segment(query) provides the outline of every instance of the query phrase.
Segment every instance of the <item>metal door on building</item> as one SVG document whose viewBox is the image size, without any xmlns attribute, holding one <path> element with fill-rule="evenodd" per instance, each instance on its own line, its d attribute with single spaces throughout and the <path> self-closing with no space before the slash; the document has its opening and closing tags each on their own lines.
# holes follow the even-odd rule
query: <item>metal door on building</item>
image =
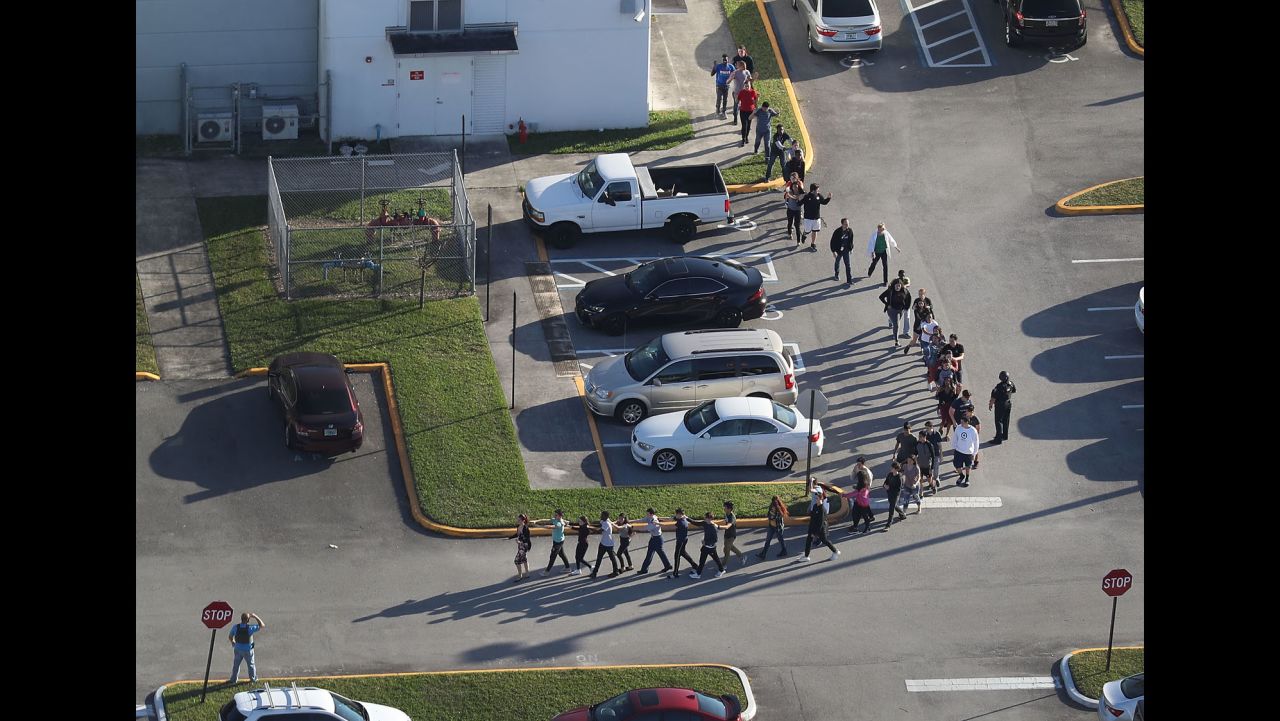
<svg viewBox="0 0 1280 721">
<path fill-rule="evenodd" d="M 399 61 L 399 90 L 397 108 L 400 135 L 455 135 L 461 132 L 463 115 L 467 116 L 467 132 L 471 132 L 471 101 L 472 67 L 470 57 L 458 57 L 416 58 Z"/>
</svg>

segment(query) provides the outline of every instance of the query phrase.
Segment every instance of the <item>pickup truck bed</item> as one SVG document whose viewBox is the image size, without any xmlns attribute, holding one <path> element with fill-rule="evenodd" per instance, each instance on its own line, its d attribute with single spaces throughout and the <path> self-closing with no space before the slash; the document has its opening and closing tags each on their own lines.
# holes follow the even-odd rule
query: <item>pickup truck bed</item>
<svg viewBox="0 0 1280 721">
<path fill-rule="evenodd" d="M 636 167 L 635 171 L 643 199 L 649 200 L 660 198 L 708 194 L 723 194 L 725 190 L 722 177 L 714 165 L 702 165 L 662 168 Z"/>
</svg>

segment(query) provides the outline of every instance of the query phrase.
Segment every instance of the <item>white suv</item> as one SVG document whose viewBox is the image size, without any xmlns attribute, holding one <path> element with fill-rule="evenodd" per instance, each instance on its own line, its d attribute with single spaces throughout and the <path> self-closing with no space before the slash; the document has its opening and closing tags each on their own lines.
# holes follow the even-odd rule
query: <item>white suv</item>
<svg viewBox="0 0 1280 721">
<path fill-rule="evenodd" d="M 237 693 L 232 700 L 223 706 L 219 713 L 219 721 L 411 721 L 410 717 L 398 709 L 371 703 L 354 701 L 329 691 L 314 687 L 296 687 L 272 689 L 268 684 L 263 689 Z"/>
</svg>

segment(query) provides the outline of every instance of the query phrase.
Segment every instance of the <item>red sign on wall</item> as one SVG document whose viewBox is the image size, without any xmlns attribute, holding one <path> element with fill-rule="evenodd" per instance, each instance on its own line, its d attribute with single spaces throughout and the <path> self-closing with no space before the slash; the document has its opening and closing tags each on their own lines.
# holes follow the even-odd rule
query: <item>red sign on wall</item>
<svg viewBox="0 0 1280 721">
<path fill-rule="evenodd" d="M 410 80 L 424 80 L 425 71 L 421 70 L 410 70 Z"/>
</svg>

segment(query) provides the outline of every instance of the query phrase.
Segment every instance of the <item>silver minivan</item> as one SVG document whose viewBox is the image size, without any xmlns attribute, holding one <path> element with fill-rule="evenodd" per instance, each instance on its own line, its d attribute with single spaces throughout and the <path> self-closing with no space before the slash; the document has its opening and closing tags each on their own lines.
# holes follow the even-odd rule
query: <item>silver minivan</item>
<svg viewBox="0 0 1280 721">
<path fill-rule="evenodd" d="M 723 328 L 667 333 L 624 355 L 609 358 L 594 366 L 585 377 L 586 402 L 595 414 L 614 417 L 628 425 L 634 425 L 649 415 L 688 409 L 708 399 L 742 396 L 770 398 L 784 405 L 795 404 L 797 393 L 793 355 L 775 331 L 764 329 Z"/>
<path fill-rule="evenodd" d="M 802 12 L 806 27 L 808 50 L 815 53 L 822 52 L 877 51 L 881 49 L 882 39 L 881 20 L 874 0 L 792 0 L 793 8 Z"/>
</svg>

